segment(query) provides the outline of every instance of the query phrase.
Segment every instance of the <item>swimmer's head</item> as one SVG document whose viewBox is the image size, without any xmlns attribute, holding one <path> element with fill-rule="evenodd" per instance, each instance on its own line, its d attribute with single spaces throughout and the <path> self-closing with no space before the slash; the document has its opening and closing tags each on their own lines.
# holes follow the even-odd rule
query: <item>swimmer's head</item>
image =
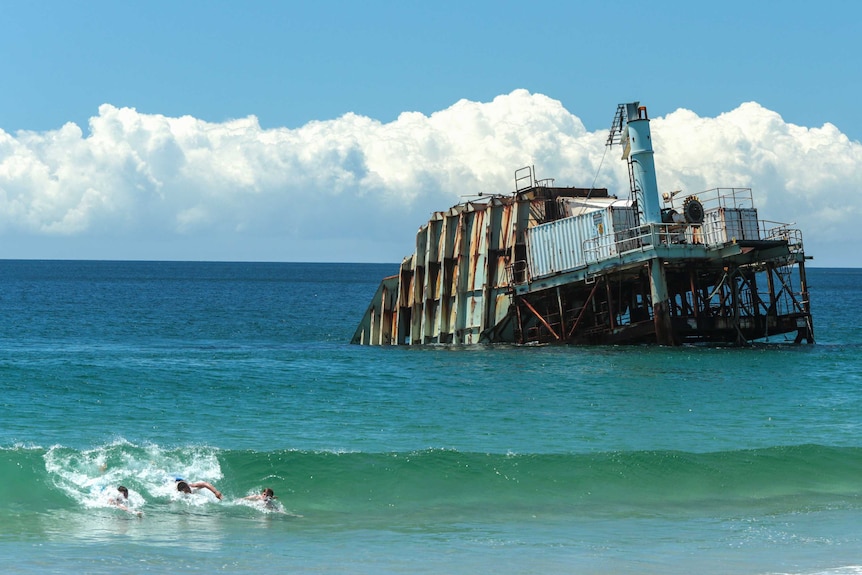
<svg viewBox="0 0 862 575">
<path fill-rule="evenodd" d="M 126 499 L 128 499 L 128 489 L 124 486 L 120 485 L 117 489 L 123 496 Z"/>
<path fill-rule="evenodd" d="M 178 491 L 189 494 L 191 493 L 191 489 L 189 485 L 185 481 L 179 480 L 181 481 L 177 481 L 176 486 Z"/>
<path fill-rule="evenodd" d="M 274 492 L 271 488 L 265 488 L 262 493 L 265 499 L 275 499 Z"/>
</svg>

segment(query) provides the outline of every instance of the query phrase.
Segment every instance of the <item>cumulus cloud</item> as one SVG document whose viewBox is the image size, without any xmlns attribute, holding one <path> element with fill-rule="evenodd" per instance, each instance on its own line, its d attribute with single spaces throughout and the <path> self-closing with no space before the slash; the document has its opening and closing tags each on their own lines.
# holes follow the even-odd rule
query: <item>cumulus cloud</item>
<svg viewBox="0 0 862 575">
<path fill-rule="evenodd" d="M 90 121 L 88 134 L 72 122 L 52 132 L 0 132 L 0 235 L 73 239 L 77 236 L 122 238 L 220 236 L 241 244 L 246 237 L 264 236 L 301 245 L 365 246 L 392 243 L 409 253 L 413 233 L 431 214 L 478 194 L 512 192 L 516 168 L 534 164 L 540 177 L 554 177 L 558 185 L 606 187 L 627 197 L 628 179 L 617 149 L 605 155 L 606 129 L 591 132 L 557 100 L 520 89 L 483 103 L 464 100 L 429 116 L 407 111 L 390 124 L 353 114 L 296 128 L 262 129 L 255 116 L 215 124 L 188 116 L 173 118 L 104 104 Z M 851 141 L 832 124 L 811 128 L 795 126 L 756 103 L 747 103 L 715 118 L 702 118 L 685 109 L 652 120 L 657 170 L 661 191 L 680 189 L 691 192 L 717 187 L 753 187 L 761 218 L 798 223 L 809 239 L 820 242 L 838 241 L 850 233 L 862 206 L 855 193 L 862 183 L 862 144 Z M 392 254 L 345 253 L 343 260 L 386 261 Z"/>
<path fill-rule="evenodd" d="M 848 237 L 862 214 L 862 202 L 857 195 L 862 185 L 862 144 L 851 141 L 833 125 L 828 123 L 818 128 L 808 128 L 786 123 L 780 115 L 750 101 L 716 118 L 701 118 L 687 110 L 678 110 L 653 123 L 657 169 L 663 189 L 682 189 L 693 192 L 714 187 L 752 187 L 760 218 L 798 224 L 807 238 L 822 241 L 838 241 Z"/>
</svg>

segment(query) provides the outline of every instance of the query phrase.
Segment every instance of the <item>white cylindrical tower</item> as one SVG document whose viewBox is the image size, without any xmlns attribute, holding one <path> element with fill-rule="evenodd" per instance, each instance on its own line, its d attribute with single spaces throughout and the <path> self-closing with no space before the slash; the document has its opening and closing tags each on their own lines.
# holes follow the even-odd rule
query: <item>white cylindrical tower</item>
<svg viewBox="0 0 862 575">
<path fill-rule="evenodd" d="M 647 223 L 661 223 L 661 207 L 656 178 L 650 127 L 646 107 L 634 102 L 627 105 L 626 148 L 629 152 L 629 156 L 632 167 L 633 182 L 636 186 L 643 204 L 641 208 Z"/>
</svg>

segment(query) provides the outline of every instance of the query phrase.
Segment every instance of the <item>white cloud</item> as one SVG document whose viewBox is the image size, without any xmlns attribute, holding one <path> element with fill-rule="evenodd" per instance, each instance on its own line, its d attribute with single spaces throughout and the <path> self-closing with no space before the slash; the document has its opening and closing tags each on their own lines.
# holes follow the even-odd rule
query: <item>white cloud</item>
<svg viewBox="0 0 862 575">
<path fill-rule="evenodd" d="M 88 135 L 71 123 L 51 132 L 0 132 L 0 234 L 6 238 L 110 238 L 118 257 L 123 257 L 122 244 L 151 238 L 181 241 L 197 237 L 217 237 L 234 247 L 229 257 L 258 258 L 238 247 L 248 240 L 249 252 L 260 247 L 259 237 L 291 244 L 296 249 L 284 252 L 289 259 L 304 250 L 313 259 L 340 259 L 344 261 L 391 261 L 410 252 L 415 231 L 435 211 L 481 193 L 508 193 L 514 189 L 514 170 L 535 164 L 539 177 L 552 177 L 561 185 L 605 187 L 626 196 L 629 182 L 617 148 L 605 155 L 606 130 L 591 132 L 557 100 L 519 90 L 484 103 L 463 100 L 430 116 L 408 111 L 389 124 L 351 113 L 331 121 L 315 121 L 296 129 L 262 129 L 254 116 L 215 124 L 190 117 L 172 118 L 104 104 L 90 121 Z M 685 109 L 652 121 L 660 189 L 694 192 L 716 187 L 753 187 L 761 218 L 798 223 L 805 235 L 810 254 L 850 236 L 862 209 L 857 193 L 862 186 L 862 144 L 851 141 L 832 124 L 814 128 L 795 126 L 756 103 L 746 103 L 716 118 L 702 118 Z M 396 245 L 397 253 L 335 253 L 331 250 L 370 250 Z M 177 253 L 174 258 L 219 259 L 219 253 Z M 331 246 L 316 258 L 314 250 L 321 245 Z M 608 105 L 609 121 L 616 103 Z M 128 252 L 140 257 L 140 247 Z M 17 257 L 7 249 L 4 257 Z"/>
<path fill-rule="evenodd" d="M 862 214 L 862 203 L 857 192 L 862 186 L 862 144 L 852 142 L 833 125 L 828 123 L 818 128 L 808 128 L 786 123 L 777 113 L 750 101 L 716 118 L 700 118 L 688 110 L 679 110 L 653 122 L 657 169 L 661 188 L 671 190 L 680 188 L 691 192 L 714 187 L 752 187 L 760 218 L 798 224 L 808 242 L 840 242 L 848 238 Z"/>
</svg>

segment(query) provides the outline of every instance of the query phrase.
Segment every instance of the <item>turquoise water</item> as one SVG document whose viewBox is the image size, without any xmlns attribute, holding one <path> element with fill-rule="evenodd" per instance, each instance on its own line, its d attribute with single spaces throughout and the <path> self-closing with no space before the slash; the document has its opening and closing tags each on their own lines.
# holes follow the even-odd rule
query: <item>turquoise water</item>
<svg viewBox="0 0 862 575">
<path fill-rule="evenodd" d="M 778 340 L 749 348 L 555 347 L 370 348 L 347 344 L 381 278 L 397 271 L 396 265 L 4 261 L 0 263 L 0 422 L 0 564 L 6 573 L 686 573 L 862 573 L 862 336 L 859 329 L 862 270 L 809 269 L 817 345 L 796 347 Z M 173 489 L 174 477 L 213 482 L 224 495 L 220 502 L 204 491 L 184 498 Z M 107 502 L 118 484 L 129 486 L 131 507 L 143 516 L 124 513 Z M 271 486 L 279 498 L 272 509 L 241 498 Z"/>
</svg>

